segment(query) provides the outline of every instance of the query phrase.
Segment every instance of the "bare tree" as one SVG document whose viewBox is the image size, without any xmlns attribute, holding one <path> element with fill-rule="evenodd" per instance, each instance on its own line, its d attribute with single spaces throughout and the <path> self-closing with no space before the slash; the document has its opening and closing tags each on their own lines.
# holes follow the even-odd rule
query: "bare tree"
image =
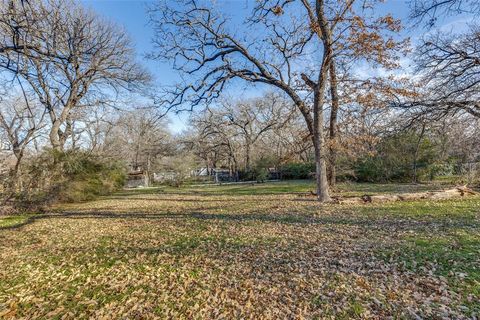
<svg viewBox="0 0 480 320">
<path fill-rule="evenodd" d="M 46 46 L 47 43 L 44 38 L 45 34 L 41 32 L 45 25 L 45 16 L 51 13 L 50 9 L 41 1 L 33 1 L 21 0 L 17 1 L 9 0 L 2 0 L 0 3 L 0 68 L 6 69 L 14 73 L 20 71 L 15 67 L 18 67 L 18 61 L 23 56 L 27 56 L 34 57 L 38 59 L 52 57 L 56 53 L 52 51 L 50 47 Z"/>
<path fill-rule="evenodd" d="M 12 98 L 3 100 L 0 104 L 0 131 L 7 141 L 8 149 L 14 156 L 15 160 L 14 164 L 9 173 L 9 189 L 12 193 L 16 191 L 16 187 L 20 185 L 19 180 L 20 167 L 28 146 L 38 135 L 44 125 L 43 121 L 45 112 L 42 113 L 43 108 L 39 108 L 38 105 L 33 105 L 27 102 L 22 95 Z"/>
<path fill-rule="evenodd" d="M 335 29 L 344 30 L 340 36 L 354 40 L 349 48 L 358 55 L 376 50 L 371 41 L 367 43 L 368 36 L 359 31 L 368 30 L 370 25 L 376 26 L 390 24 L 390 20 L 376 20 L 371 24 L 358 23 L 358 15 L 354 13 L 353 1 L 260 1 L 248 20 L 251 36 L 236 34 L 230 30 L 226 18 L 222 16 L 211 7 L 193 0 L 184 2 L 179 6 L 163 2 L 152 9 L 152 18 L 156 33 L 155 43 L 157 47 L 155 58 L 173 61 L 174 68 L 186 76 L 184 81 L 171 91 L 173 98 L 165 101 L 171 106 L 194 105 L 210 102 L 218 97 L 227 84 L 233 79 L 241 79 L 247 82 L 272 86 L 284 92 L 292 101 L 303 116 L 315 149 L 317 189 L 318 201 L 330 201 L 326 171 L 327 151 L 325 147 L 324 118 L 326 103 L 325 95 L 329 84 L 328 75 L 334 54 L 335 44 Z M 375 38 L 379 41 L 383 43 L 383 39 Z"/>
<path fill-rule="evenodd" d="M 242 100 L 231 103 L 224 101 L 221 108 L 217 111 L 225 121 L 227 125 L 233 127 L 238 134 L 243 139 L 244 155 L 244 160 L 245 170 L 248 171 L 251 169 L 251 150 L 254 144 L 267 132 L 276 128 L 281 128 L 289 119 L 291 114 L 288 109 L 288 104 L 284 101 L 282 97 L 274 94 L 270 94 L 263 97 L 250 100 Z"/>
<path fill-rule="evenodd" d="M 305 47 L 313 35 L 306 20 L 292 25 L 293 29 L 288 31 L 295 41 L 285 41 L 283 48 L 275 45 L 278 41 L 273 42 L 272 49 L 285 57 L 278 65 L 273 64 L 272 59 L 260 54 L 260 47 L 252 48 L 250 43 L 245 43 L 226 29 L 226 20 L 222 18 L 211 8 L 198 6 L 196 1 L 189 1 L 178 10 L 174 6 L 160 5 L 155 9 L 154 21 L 158 30 L 155 42 L 158 48 L 158 58 L 173 59 L 176 69 L 186 74 L 199 74 L 197 83 L 185 83 L 173 92 L 174 98 L 169 102 L 174 105 L 182 105 L 193 92 L 192 104 L 198 104 L 211 101 L 219 95 L 229 79 L 240 78 L 250 82 L 273 85 L 288 94 L 302 113 L 313 139 L 316 152 L 318 197 L 321 202 L 330 200 L 326 175 L 326 167 L 324 149 L 323 118 L 324 93 L 327 83 L 327 74 L 331 56 L 331 39 L 324 35 L 321 39 L 326 45 L 324 49 L 321 66 L 317 73 L 316 81 L 310 79 L 306 74 L 302 74 L 303 84 L 307 84 L 314 96 L 314 102 L 310 104 L 295 85 L 290 68 L 290 58 L 303 55 Z M 325 29 L 327 23 L 322 0 L 315 12 L 318 15 L 316 25 Z M 269 13 L 261 6 L 256 12 L 254 19 L 260 24 L 264 20 L 260 17 Z M 289 78 L 285 79 L 282 69 L 286 67 Z M 308 38 L 301 38 L 300 35 L 308 34 Z M 307 3 L 309 11 L 314 12 Z"/>
<path fill-rule="evenodd" d="M 291 105 L 281 95 L 269 93 L 257 98 L 245 99 L 222 99 L 218 105 L 209 107 L 191 118 L 192 127 L 196 129 L 191 132 L 188 142 L 191 148 L 200 158 L 204 160 L 208 168 L 215 168 L 219 165 L 229 168 L 232 175 L 236 175 L 242 165 L 246 173 L 252 169 L 252 162 L 258 155 L 259 145 L 268 134 L 273 131 L 277 132 L 286 127 L 293 115 Z"/>
<path fill-rule="evenodd" d="M 410 112 L 413 119 L 422 119 L 428 115 L 434 120 L 460 113 L 467 113 L 476 117 L 480 117 L 479 85 L 480 81 L 480 25 L 474 20 L 464 32 L 447 32 L 435 29 L 422 39 L 415 55 L 416 70 L 421 76 L 418 92 L 414 99 L 409 99 L 394 103 L 394 106 L 406 109 Z M 456 15 L 461 13 L 476 14 L 480 13 L 480 2 L 470 0 L 434 0 L 418 1 L 411 1 L 411 18 L 414 23 L 427 22 L 427 26 L 431 28 L 436 24 L 438 18 Z"/>
<path fill-rule="evenodd" d="M 421 78 L 418 92 L 414 99 L 406 99 L 393 105 L 409 110 L 413 119 L 422 119 L 427 115 L 434 120 L 460 113 L 466 113 L 476 117 L 480 117 L 480 97 L 478 93 L 480 86 L 480 25 L 474 21 L 468 25 L 467 31 L 457 32 L 447 32 L 440 30 L 434 30 L 425 36 L 418 45 L 415 60 L 417 68 L 416 72 L 420 74 Z M 415 24 L 427 20 L 427 26 L 431 28 L 435 26 L 438 18 L 456 15 L 462 13 L 476 14 L 480 13 L 480 5 L 478 1 L 464 0 L 427 0 L 427 1 L 411 1 L 411 18 Z"/>
<path fill-rule="evenodd" d="M 106 141 L 112 135 L 116 125 L 116 120 L 114 116 L 112 116 L 109 108 L 96 108 L 91 111 L 87 117 L 83 119 L 84 131 L 85 138 L 84 139 L 88 150 L 95 153 L 101 153 L 107 148 Z"/>
<path fill-rule="evenodd" d="M 441 117 L 461 112 L 467 113 L 476 117 L 480 117 L 480 26 L 472 23 L 466 31 L 460 34 L 448 34 L 437 32 L 427 37 L 419 47 L 416 59 L 418 72 L 422 75 L 422 87 L 416 100 L 406 102 L 402 106 L 410 109 L 419 114 L 426 113 L 437 119 Z"/>
<path fill-rule="evenodd" d="M 143 170 L 146 184 L 150 186 L 155 160 L 170 153 L 172 149 L 172 143 L 170 135 L 167 130 L 167 125 L 163 118 L 159 117 L 149 109 L 140 109 L 122 114 L 111 129 L 105 138 L 102 153 L 118 159 L 124 159 L 133 170 Z"/>
<path fill-rule="evenodd" d="M 411 10 L 410 17 L 415 23 L 422 22 L 422 21 L 426 22 L 429 27 L 433 26 L 438 21 L 438 17 L 447 16 L 463 13 L 471 13 L 480 12 L 480 3 L 475 0 L 410 0 L 410 6 Z"/>
<path fill-rule="evenodd" d="M 208 171 L 225 165 L 229 168 L 231 175 L 237 175 L 239 169 L 239 161 L 242 144 L 238 138 L 238 131 L 229 125 L 229 121 L 224 118 L 221 113 L 211 108 L 206 108 L 203 112 L 191 118 L 192 128 L 195 128 L 192 135 L 187 143 L 197 156 L 204 160 Z"/>
<path fill-rule="evenodd" d="M 11 1 L 7 14 L 13 12 L 10 21 L 18 18 L 18 13 L 24 20 L 32 22 L 38 44 L 31 46 L 23 46 L 21 51 L 13 51 L 20 58 L 12 60 L 10 51 L 2 52 L 5 68 L 15 73 L 27 83 L 48 112 L 51 124 L 49 137 L 53 148 L 57 150 L 63 150 L 66 140 L 72 133 L 72 112 L 76 107 L 88 105 L 97 105 L 107 100 L 111 93 L 116 94 L 123 89 L 129 89 L 148 80 L 148 76 L 134 61 L 134 53 L 126 33 L 117 26 L 106 21 L 72 1 L 66 0 L 46 0 L 37 2 L 38 5 L 26 7 L 19 2 Z M 48 54 L 38 54 L 39 48 L 48 48 Z"/>
<path fill-rule="evenodd" d="M 280 164 L 290 162 L 305 162 L 303 163 L 311 162 L 314 154 L 313 147 L 309 134 L 304 125 L 294 118 L 292 120 L 280 127 L 274 129 L 266 135 L 262 142 L 261 148 L 265 149 L 265 154 L 274 155 L 279 165 Z"/>
</svg>

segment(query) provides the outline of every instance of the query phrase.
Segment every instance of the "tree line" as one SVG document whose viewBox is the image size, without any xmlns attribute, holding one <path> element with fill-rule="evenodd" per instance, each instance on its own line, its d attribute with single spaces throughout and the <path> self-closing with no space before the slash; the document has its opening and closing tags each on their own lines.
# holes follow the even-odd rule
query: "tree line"
<svg viewBox="0 0 480 320">
<path fill-rule="evenodd" d="M 271 167 L 307 172 L 316 180 L 318 201 L 329 201 L 337 179 L 368 181 L 409 180 L 416 182 L 426 176 L 433 177 L 442 171 L 461 172 L 460 163 L 478 162 L 478 143 L 480 43 L 478 22 L 473 21 L 461 32 L 444 32 L 435 27 L 440 18 L 463 13 L 479 13 L 480 9 L 475 0 L 410 1 L 410 21 L 403 22 L 380 9 L 382 1 L 328 0 L 272 0 L 255 2 L 240 29 L 215 3 L 191 0 L 175 2 L 161 0 L 149 6 L 148 13 L 154 30 L 153 49 L 148 55 L 149 59 L 168 62 L 181 78 L 176 84 L 157 90 L 148 71 L 137 61 L 134 46 L 123 28 L 72 0 L 0 0 L 0 130 L 2 197 L 4 203 L 21 195 L 31 197 L 66 188 L 73 176 L 83 176 L 72 189 L 72 193 L 82 193 L 81 185 L 86 184 L 91 189 L 106 190 L 105 185 L 120 186 L 126 171 L 142 168 L 150 178 L 158 170 L 182 171 L 185 176 L 195 167 L 224 168 L 234 174 L 251 178 Z M 175 136 L 169 132 L 165 113 L 190 110 L 189 129 Z M 405 23 L 416 23 L 429 32 L 414 43 L 406 36 Z M 413 70 L 406 70 L 401 59 L 413 61 Z M 248 91 L 259 93 L 253 98 L 241 97 Z"/>
</svg>

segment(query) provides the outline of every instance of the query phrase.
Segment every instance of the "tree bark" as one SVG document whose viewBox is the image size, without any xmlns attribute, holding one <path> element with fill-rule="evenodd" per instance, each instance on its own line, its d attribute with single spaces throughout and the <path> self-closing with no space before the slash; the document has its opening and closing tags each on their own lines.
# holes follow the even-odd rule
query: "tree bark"
<svg viewBox="0 0 480 320">
<path fill-rule="evenodd" d="M 52 124 L 52 125 L 51 129 L 49 133 L 49 137 L 52 147 L 55 151 L 62 151 L 63 147 L 60 140 L 59 134 L 61 123 L 61 121 L 57 119 Z"/>
<path fill-rule="evenodd" d="M 321 202 L 327 202 L 332 200 L 330 199 L 325 156 L 325 141 L 323 124 L 324 126 L 324 95 L 328 72 L 328 68 L 327 68 L 329 56 L 328 51 L 325 51 L 322 63 L 323 65 L 320 73 L 318 82 L 315 88 L 313 111 L 314 118 L 313 129 L 313 140 L 315 153 L 316 171 L 317 199 Z"/>
<path fill-rule="evenodd" d="M 329 128 L 329 139 L 330 137 L 329 154 L 328 179 L 330 187 L 335 186 L 336 182 L 336 164 L 337 152 L 336 147 L 337 131 L 337 121 L 339 108 L 339 104 L 338 85 L 335 64 L 333 58 L 330 65 L 330 82 L 331 104 L 331 108 Z"/>
<path fill-rule="evenodd" d="M 147 158 L 146 165 L 144 172 L 145 182 L 145 187 L 150 187 L 151 184 L 150 177 L 151 172 L 150 167 L 151 167 L 150 154 L 147 154 Z"/>
<path fill-rule="evenodd" d="M 473 195 L 478 195 L 478 193 L 464 186 L 449 189 L 437 191 L 425 192 L 410 193 L 396 194 L 374 195 L 367 195 L 351 197 L 339 198 L 335 199 L 335 203 L 346 204 L 377 203 L 393 202 L 398 201 L 407 201 L 430 200 L 441 200 L 458 198 L 462 198 Z"/>
<path fill-rule="evenodd" d="M 327 202 L 331 200 L 329 193 L 329 189 L 326 168 L 326 163 L 323 152 L 323 142 L 319 141 L 324 139 L 322 134 L 320 134 L 322 137 L 316 137 L 314 144 L 315 148 L 316 174 L 317 197 L 320 202 Z"/>
<path fill-rule="evenodd" d="M 245 142 L 245 170 L 246 172 L 250 171 L 251 167 L 250 160 L 250 153 L 251 153 L 250 149 L 250 145 L 251 143 L 248 138 L 247 138 Z"/>
</svg>

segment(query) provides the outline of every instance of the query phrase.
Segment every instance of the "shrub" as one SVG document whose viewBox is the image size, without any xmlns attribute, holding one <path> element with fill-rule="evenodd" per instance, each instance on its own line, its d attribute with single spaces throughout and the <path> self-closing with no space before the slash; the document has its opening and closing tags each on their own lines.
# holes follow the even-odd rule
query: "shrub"
<svg viewBox="0 0 480 320">
<path fill-rule="evenodd" d="M 376 147 L 376 153 L 359 158 L 354 165 L 354 170 L 357 180 L 361 182 L 383 182 L 390 181 L 405 182 L 417 180 L 429 179 L 431 175 L 430 166 L 435 162 L 436 156 L 436 145 L 427 137 L 423 137 L 414 132 L 401 132 L 383 138 Z M 414 163 L 416 163 L 416 180 L 415 177 Z M 416 159 L 413 158 L 416 153 Z"/>
<path fill-rule="evenodd" d="M 119 162 L 102 158 L 98 156 L 82 151 L 69 151 L 65 152 L 51 151 L 46 151 L 25 165 L 25 181 L 23 191 L 17 195 L 17 202 L 33 205 L 54 202 L 70 202 L 90 200 L 100 195 L 105 195 L 117 190 L 123 186 L 125 181 L 125 169 Z"/>
<path fill-rule="evenodd" d="M 259 166 L 257 166 L 253 168 L 252 173 L 252 177 L 255 181 L 260 182 L 265 182 L 267 179 L 268 181 L 269 175 L 268 168 L 266 168 Z"/>
<path fill-rule="evenodd" d="M 239 180 L 244 181 L 251 181 L 264 182 L 270 178 L 269 168 L 275 166 L 274 159 L 267 157 L 264 157 L 257 159 L 251 169 L 247 171 L 239 171 Z"/>
<path fill-rule="evenodd" d="M 284 165 L 280 168 L 282 179 L 290 180 L 293 179 L 308 179 L 312 177 L 312 172 L 315 172 L 315 163 L 310 162 L 306 163 L 288 163 Z"/>
</svg>

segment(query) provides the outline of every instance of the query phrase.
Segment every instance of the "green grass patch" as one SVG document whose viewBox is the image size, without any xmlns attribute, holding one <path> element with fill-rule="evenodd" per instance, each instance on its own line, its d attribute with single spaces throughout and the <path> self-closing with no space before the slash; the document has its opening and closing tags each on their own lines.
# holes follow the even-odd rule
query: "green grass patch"
<svg viewBox="0 0 480 320">
<path fill-rule="evenodd" d="M 295 180 L 291 181 L 284 181 L 263 183 L 243 184 L 210 185 L 185 186 L 180 188 L 166 187 L 162 190 L 167 193 L 185 193 L 192 194 L 215 195 L 263 195 L 289 193 L 299 193 L 308 192 L 314 189 L 314 182 L 310 180 Z"/>
<path fill-rule="evenodd" d="M 401 265 L 406 269 L 417 273 L 432 274 L 443 277 L 451 288 L 462 296 L 463 305 L 466 306 L 471 314 L 480 312 L 480 233 L 478 228 L 464 228 L 452 232 L 437 234 L 433 233 L 429 234 L 423 233 L 406 237 L 404 243 L 401 245 L 381 253 L 385 260 L 390 262 L 395 261 Z"/>
<path fill-rule="evenodd" d="M 480 198 L 475 197 L 464 199 L 456 199 L 432 201 L 423 200 L 413 201 L 400 201 L 383 204 L 359 206 L 355 207 L 355 212 L 359 215 L 371 218 L 377 217 L 381 218 L 384 217 L 405 218 L 427 220 L 435 220 L 451 222 L 451 220 L 465 221 L 469 223 L 478 224 L 478 219 L 480 212 Z"/>
<path fill-rule="evenodd" d="M 163 186 L 147 188 L 128 189 L 118 193 L 125 196 L 141 194 L 156 194 L 160 193 L 169 194 L 186 194 L 215 195 L 264 195 L 294 193 L 307 193 L 315 190 L 315 182 L 312 180 L 287 180 L 283 181 L 246 184 L 242 183 L 236 184 L 226 184 L 222 185 L 210 184 L 185 185 L 178 187 Z M 428 184 L 410 184 L 386 183 L 382 184 L 372 183 L 351 183 L 345 182 L 337 185 L 333 193 L 345 196 L 359 196 L 367 194 L 371 195 L 376 194 L 401 193 L 429 191 L 441 189 L 445 188 L 445 185 L 436 183 Z"/>
<path fill-rule="evenodd" d="M 26 222 L 32 215 L 31 214 L 29 215 L 19 215 L 0 217 L 0 228 L 5 228 L 14 227 L 21 224 Z"/>
</svg>

